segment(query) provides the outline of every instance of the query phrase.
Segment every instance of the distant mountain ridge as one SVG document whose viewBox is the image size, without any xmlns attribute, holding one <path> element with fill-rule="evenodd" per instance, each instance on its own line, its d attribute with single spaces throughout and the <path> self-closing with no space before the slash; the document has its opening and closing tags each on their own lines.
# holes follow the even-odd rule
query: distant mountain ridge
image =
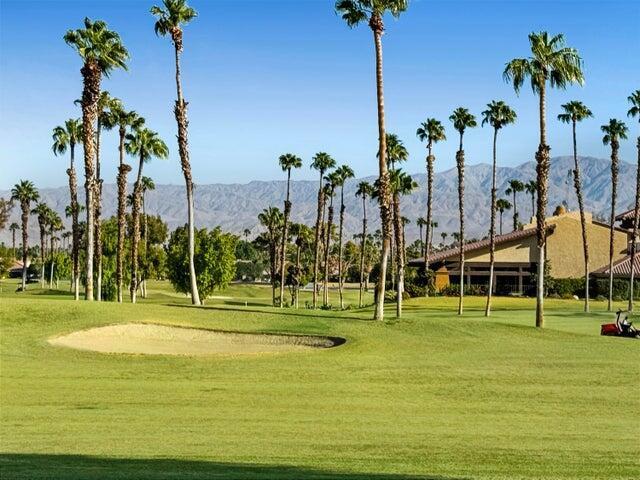
<svg viewBox="0 0 640 480">
<path fill-rule="evenodd" d="M 217 184 L 195 185 L 195 216 L 197 226 L 210 228 L 219 225 L 225 230 L 241 234 L 245 228 L 251 229 L 253 236 L 262 230 L 257 220 L 258 213 L 270 206 L 283 207 L 285 192 L 285 180 L 261 181 L 255 180 L 245 184 Z M 491 181 L 491 165 L 478 164 L 465 167 L 465 197 L 466 227 L 469 236 L 484 236 L 488 230 Z M 582 156 L 580 160 L 586 209 L 603 218 L 609 217 L 611 189 L 610 180 L 610 160 Z M 434 189 L 434 219 L 438 224 L 433 241 L 438 242 L 441 231 L 450 235 L 458 229 L 457 174 L 454 168 L 435 174 Z M 184 185 L 156 185 L 156 190 L 147 193 L 146 205 L 148 213 L 161 215 L 171 229 L 185 223 L 187 214 Z M 568 156 L 552 158 L 549 182 L 549 212 L 565 201 L 571 211 L 578 208 L 570 172 L 573 168 L 573 158 Z M 313 181 L 295 181 L 291 183 L 292 221 L 314 224 L 318 183 Z M 410 242 L 418 236 L 418 229 L 415 223 L 416 218 L 426 216 L 426 173 L 419 172 L 412 175 L 419 185 L 417 191 L 402 199 L 402 214 L 413 222 L 406 227 Z M 345 184 L 346 211 L 345 216 L 345 239 L 359 232 L 361 227 L 361 201 L 354 196 L 359 178 Z M 635 192 L 635 166 L 621 161 L 619 178 L 617 212 L 631 208 Z M 535 162 L 531 161 L 515 167 L 499 167 L 497 172 L 499 196 L 507 198 L 504 192 L 510 179 L 518 179 L 524 182 L 535 179 Z M 69 203 L 68 187 L 40 189 L 41 198 L 64 218 L 64 207 Z M 105 218 L 116 214 L 116 185 L 105 184 L 103 190 L 103 214 Z M 530 197 L 525 192 L 518 194 L 518 207 L 521 222 L 527 222 L 532 214 Z M 376 202 L 370 202 L 368 209 L 371 231 L 380 227 Z M 30 221 L 30 236 L 35 239 L 37 235 L 37 223 L 34 217 Z M 505 212 L 504 227 L 508 230 L 512 223 L 512 211 Z M 0 241 L 10 242 L 10 232 L 6 229 L 0 233 Z M 19 208 L 15 206 L 10 221 L 19 222 Z M 0 197 L 8 198 L 10 191 L 0 191 Z M 83 188 L 78 188 L 83 202 Z M 70 220 L 64 219 L 68 229 Z M 364 180 L 373 181 L 373 176 Z"/>
</svg>

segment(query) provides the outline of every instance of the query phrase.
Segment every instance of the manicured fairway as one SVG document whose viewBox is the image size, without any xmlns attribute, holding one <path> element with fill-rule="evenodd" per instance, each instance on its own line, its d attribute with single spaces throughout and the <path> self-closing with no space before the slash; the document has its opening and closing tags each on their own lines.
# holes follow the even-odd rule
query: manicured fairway
<svg viewBox="0 0 640 480">
<path fill-rule="evenodd" d="M 456 299 L 436 298 L 407 301 L 405 318 L 396 322 L 390 305 L 388 322 L 372 323 L 370 309 L 339 312 L 268 308 L 269 288 L 234 285 L 203 308 L 188 308 L 187 300 L 161 283 L 150 285 L 151 298 L 137 305 L 73 302 L 62 292 L 14 294 L 15 286 L 5 284 L 0 299 L 0 469 L 1 479 L 289 479 L 314 478 L 347 480 L 440 479 L 630 479 L 640 477 L 640 341 L 599 337 L 599 324 L 610 319 L 602 304 L 594 304 L 595 313 L 585 317 L 578 301 L 548 300 L 548 329 L 532 329 L 534 301 L 527 299 L 495 299 L 496 311 L 489 321 L 482 316 L 483 298 L 468 298 L 466 315 L 460 320 L 453 314 Z M 348 343 L 335 348 L 263 355 L 187 357 L 92 353 L 48 345 L 48 337 L 93 327 L 134 321 L 252 332 L 304 333 L 345 337 Z M 358 292 L 348 292 L 348 303 L 354 303 Z"/>
</svg>

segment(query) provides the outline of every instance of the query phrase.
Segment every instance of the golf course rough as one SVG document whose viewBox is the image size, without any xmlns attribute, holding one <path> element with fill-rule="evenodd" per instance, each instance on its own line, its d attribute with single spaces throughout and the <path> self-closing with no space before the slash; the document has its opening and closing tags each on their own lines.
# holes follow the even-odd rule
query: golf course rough
<svg viewBox="0 0 640 480">
<path fill-rule="evenodd" d="M 233 332 L 176 326 L 139 323 L 129 323 L 99 327 L 77 331 L 65 335 L 53 337 L 48 340 L 51 345 L 107 353 L 159 355 L 206 355 L 219 354 L 228 355 L 276 353 L 294 351 L 306 351 L 318 348 L 330 348 L 344 343 L 344 339 L 332 337 L 304 335 L 260 334 Z"/>
</svg>

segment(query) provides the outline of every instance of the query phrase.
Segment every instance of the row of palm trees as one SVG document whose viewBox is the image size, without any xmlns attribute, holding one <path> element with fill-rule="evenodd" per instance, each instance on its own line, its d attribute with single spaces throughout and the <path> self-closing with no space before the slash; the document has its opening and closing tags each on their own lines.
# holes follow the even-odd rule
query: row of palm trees
<svg viewBox="0 0 640 480">
<path fill-rule="evenodd" d="M 145 127 L 144 119 L 134 111 L 126 109 L 122 102 L 101 89 L 102 77 L 108 77 L 116 69 L 127 69 L 129 54 L 117 32 L 109 29 L 106 23 L 85 18 L 83 28 L 68 31 L 64 36 L 64 41 L 76 50 L 82 61 L 83 90 L 81 99 L 75 102 L 82 107 L 82 118 L 69 120 L 53 130 L 53 153 L 62 154 L 70 150 L 70 164 L 67 170 L 71 200 L 73 276 L 75 297 L 79 298 L 79 209 L 75 164 L 75 145 L 83 145 L 86 210 L 86 262 L 84 266 L 86 278 L 85 300 L 101 299 L 102 270 L 101 210 L 102 180 L 100 166 L 101 131 L 118 127 L 119 136 L 119 163 L 117 175 L 118 195 L 118 232 L 117 277 L 118 301 L 122 302 L 126 195 L 126 177 L 132 168 L 124 162 L 125 151 L 138 158 L 139 164 L 133 195 L 133 235 L 130 294 L 132 302 L 136 302 L 136 292 L 139 283 L 137 257 L 140 229 L 140 217 L 142 190 L 142 166 L 153 157 L 167 158 L 168 148 L 155 132 Z M 187 133 L 187 103 L 184 98 L 181 83 L 180 56 L 183 49 L 183 27 L 197 16 L 196 11 L 187 5 L 185 0 L 163 0 L 163 7 L 153 6 L 150 13 L 156 18 L 154 29 L 157 35 L 170 36 L 174 46 L 175 75 L 177 98 L 174 109 L 178 130 L 178 149 L 186 187 L 188 212 L 189 264 L 192 303 L 200 304 L 195 275 L 194 257 L 194 219 L 193 184 L 189 156 Z"/>
</svg>

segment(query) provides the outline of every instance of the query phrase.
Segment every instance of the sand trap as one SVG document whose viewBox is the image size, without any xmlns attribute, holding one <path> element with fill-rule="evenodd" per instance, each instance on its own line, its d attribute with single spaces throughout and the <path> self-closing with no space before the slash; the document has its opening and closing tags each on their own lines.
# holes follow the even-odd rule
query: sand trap
<svg viewBox="0 0 640 480">
<path fill-rule="evenodd" d="M 49 343 L 55 346 L 62 346 L 76 349 L 110 353 L 181 355 L 248 354 L 255 354 L 297 351 L 308 351 L 315 348 L 327 348 L 341 345 L 345 340 L 340 338 L 316 336 L 269 334 L 251 334 L 169 326 L 153 324 L 132 324 L 112 325 L 74 332 L 70 334 L 49 339 Z"/>
</svg>

